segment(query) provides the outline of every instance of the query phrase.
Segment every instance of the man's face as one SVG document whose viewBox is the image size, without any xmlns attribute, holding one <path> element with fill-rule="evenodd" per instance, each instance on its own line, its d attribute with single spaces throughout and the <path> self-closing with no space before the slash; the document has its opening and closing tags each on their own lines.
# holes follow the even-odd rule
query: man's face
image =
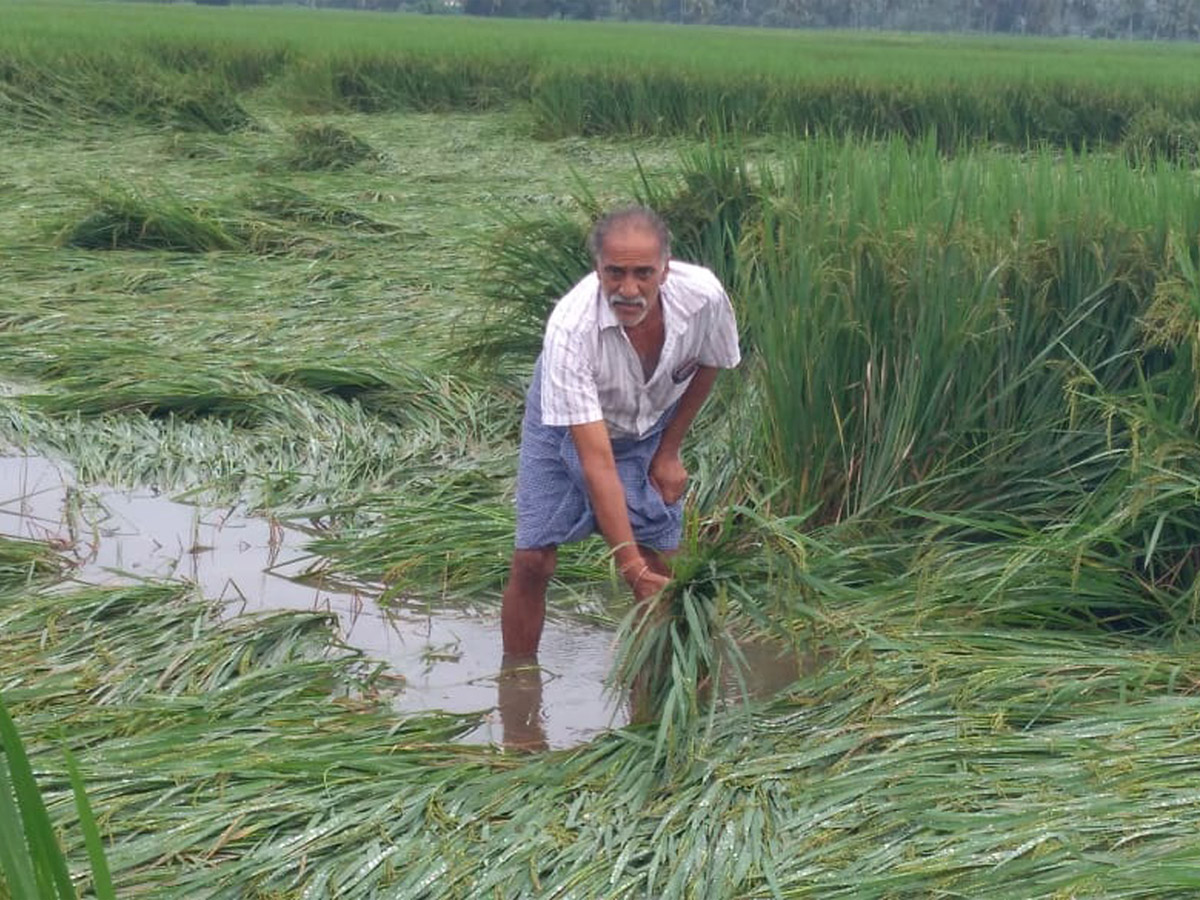
<svg viewBox="0 0 1200 900">
<path fill-rule="evenodd" d="M 623 327 L 637 327 L 658 307 L 660 288 L 667 276 L 668 263 L 656 233 L 644 227 L 631 226 L 611 231 L 604 240 L 597 266 L 602 295 Z"/>
</svg>

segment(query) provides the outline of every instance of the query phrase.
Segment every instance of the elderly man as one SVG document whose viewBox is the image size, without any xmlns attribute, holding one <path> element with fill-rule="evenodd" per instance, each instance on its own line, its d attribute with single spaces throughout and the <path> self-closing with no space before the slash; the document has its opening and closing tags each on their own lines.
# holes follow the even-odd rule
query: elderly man
<svg viewBox="0 0 1200 900">
<path fill-rule="evenodd" d="M 557 303 L 550 317 L 526 402 L 518 472 L 516 545 L 502 607 L 502 634 L 506 660 L 536 655 L 544 621 L 546 588 L 556 566 L 557 545 L 581 540 L 598 530 L 611 547 L 617 567 L 638 601 L 649 599 L 669 582 L 666 558 L 678 548 L 682 530 L 682 500 L 688 476 L 679 456 L 683 439 L 712 388 L 718 369 L 735 367 L 741 359 L 731 303 L 717 277 L 701 266 L 670 260 L 669 230 L 657 213 L 640 206 L 612 211 L 595 224 L 588 243 L 596 268 Z"/>
</svg>

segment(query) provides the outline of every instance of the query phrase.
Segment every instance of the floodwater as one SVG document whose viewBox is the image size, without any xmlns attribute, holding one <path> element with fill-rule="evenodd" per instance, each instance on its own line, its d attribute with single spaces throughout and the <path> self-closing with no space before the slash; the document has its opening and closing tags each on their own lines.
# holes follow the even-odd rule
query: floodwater
<svg viewBox="0 0 1200 900">
<path fill-rule="evenodd" d="M 399 711 L 483 712 L 483 723 L 464 739 L 526 749 L 570 747 L 627 721 L 627 709 L 603 688 L 612 660 L 614 632 L 585 622 L 547 618 L 536 668 L 502 669 L 498 612 L 447 607 L 379 607 L 376 586 L 313 583 L 304 573 L 319 561 L 303 549 L 308 536 L 300 527 L 249 515 L 239 507 L 219 509 L 179 502 L 153 489 L 119 490 L 102 485 L 78 486 L 69 468 L 37 456 L 0 456 L 0 534 L 49 541 L 75 563 L 74 579 L 87 584 L 116 584 L 145 579 L 181 580 L 195 584 L 205 597 L 225 601 L 231 614 L 289 609 L 319 609 L 337 614 L 343 641 L 385 664 L 404 684 L 395 701 Z M 759 694 L 794 682 L 797 670 L 794 656 L 752 646 L 746 649 Z"/>
</svg>

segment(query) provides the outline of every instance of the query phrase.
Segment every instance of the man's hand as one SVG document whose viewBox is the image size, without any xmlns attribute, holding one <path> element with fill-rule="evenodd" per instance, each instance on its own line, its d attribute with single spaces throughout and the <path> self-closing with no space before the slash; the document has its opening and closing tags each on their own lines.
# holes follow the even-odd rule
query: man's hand
<svg viewBox="0 0 1200 900">
<path fill-rule="evenodd" d="M 667 505 L 671 505 L 682 498 L 687 485 L 688 473 L 677 453 L 664 452 L 660 449 L 651 460 L 648 472 L 649 482 L 660 494 Z"/>
<path fill-rule="evenodd" d="M 638 603 L 643 603 L 657 595 L 669 585 L 669 579 L 665 576 L 656 572 L 646 562 L 641 562 L 628 566 L 622 572 Z"/>
</svg>

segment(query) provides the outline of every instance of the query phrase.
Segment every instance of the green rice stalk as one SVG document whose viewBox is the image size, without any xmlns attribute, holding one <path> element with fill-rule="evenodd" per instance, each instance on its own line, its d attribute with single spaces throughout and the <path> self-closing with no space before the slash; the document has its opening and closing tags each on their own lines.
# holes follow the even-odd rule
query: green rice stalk
<svg viewBox="0 0 1200 900">
<path fill-rule="evenodd" d="M 98 900 L 115 900 L 116 896 L 98 827 L 87 796 L 84 783 L 74 756 L 68 749 L 65 753 L 66 762 L 80 824 L 80 828 L 83 834 L 91 868 L 92 888 Z"/>
<path fill-rule="evenodd" d="M 696 741 L 702 737 L 702 721 L 715 715 L 721 698 L 714 686 L 725 683 L 725 667 L 732 667 L 733 677 L 746 697 L 743 658 L 733 638 L 733 623 L 740 621 L 744 628 L 748 616 L 779 637 L 791 636 L 757 604 L 752 602 L 741 580 L 749 571 L 761 576 L 770 560 L 752 557 L 774 557 L 783 549 L 783 559 L 795 560 L 750 511 L 737 508 L 703 522 L 691 519 L 685 550 L 671 561 L 671 582 L 661 595 L 632 609 L 620 624 L 610 683 L 613 690 L 630 694 L 634 722 L 657 722 L 653 757 L 671 770 L 690 763 L 699 752 Z M 773 589 L 778 590 L 784 582 L 769 581 Z M 794 608 L 792 625 L 801 621 Z M 791 573 L 791 562 L 779 574 Z"/>
<path fill-rule="evenodd" d="M 13 900 L 38 897 L 37 882 L 34 870 L 35 866 L 27 841 L 24 820 L 17 804 L 7 753 L 0 768 L 0 876 Z"/>
<path fill-rule="evenodd" d="M 19 810 L 19 819 L 4 829 L 10 839 L 15 838 L 8 864 L 12 867 L 11 877 L 16 884 L 27 884 L 25 865 L 20 859 L 25 853 L 37 887 L 37 894 L 29 893 L 27 897 L 75 898 L 75 891 L 53 828 L 21 739 L 4 701 L 0 697 L 0 742 L 3 746 L 6 772 L 0 784 L 0 791 L 6 798 L 3 807 L 7 811 L 6 820 L 14 812 L 7 800 L 10 790 L 15 796 Z"/>
<path fill-rule="evenodd" d="M 175 128 L 182 131 L 201 132 L 223 135 L 252 127 L 256 122 L 225 86 L 213 86 L 167 100 L 162 117 Z"/>
<path fill-rule="evenodd" d="M 62 574 L 64 569 L 63 560 L 43 543 L 0 535 L 0 586 L 17 586 L 47 579 Z"/>
</svg>

